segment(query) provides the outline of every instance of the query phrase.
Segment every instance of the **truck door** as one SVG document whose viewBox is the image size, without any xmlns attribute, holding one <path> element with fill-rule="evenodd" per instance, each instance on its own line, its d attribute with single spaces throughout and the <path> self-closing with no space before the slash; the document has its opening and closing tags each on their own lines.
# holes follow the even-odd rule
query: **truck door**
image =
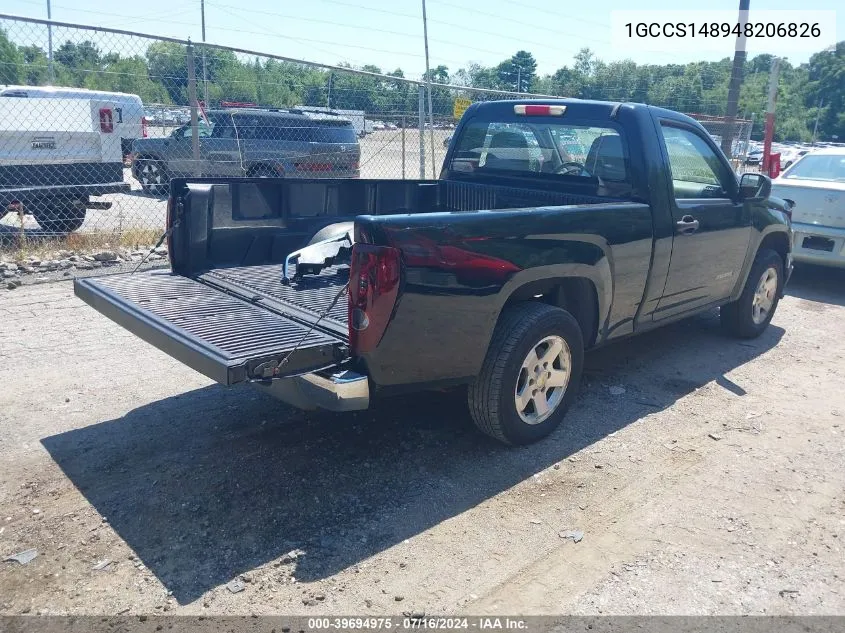
<svg viewBox="0 0 845 633">
<path fill-rule="evenodd" d="M 738 184 L 732 169 L 710 139 L 697 128 L 676 121 L 661 121 L 660 126 L 666 158 L 670 167 L 672 191 L 671 199 L 674 236 L 669 272 L 663 294 L 654 316 L 655 321 L 683 313 L 726 298 L 734 288 L 745 258 L 751 234 L 750 211 L 738 197 Z"/>
</svg>

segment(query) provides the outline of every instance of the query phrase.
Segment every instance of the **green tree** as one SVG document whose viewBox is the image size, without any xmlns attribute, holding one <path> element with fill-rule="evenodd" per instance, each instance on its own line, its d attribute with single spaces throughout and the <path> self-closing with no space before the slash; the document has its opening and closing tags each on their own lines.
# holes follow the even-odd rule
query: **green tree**
<svg viewBox="0 0 845 633">
<path fill-rule="evenodd" d="M 509 59 L 502 62 L 496 67 L 496 74 L 498 79 L 499 87 L 516 92 L 530 92 L 536 76 L 537 63 L 532 54 L 524 50 L 520 50 Z"/>
<path fill-rule="evenodd" d="M 16 45 L 9 39 L 5 30 L 0 29 L 0 83 L 9 84 L 18 84 L 21 80 L 21 72 L 24 61 L 24 57 Z"/>
<path fill-rule="evenodd" d="M 831 138 L 835 136 L 839 139 L 845 139 L 845 41 L 840 41 L 833 50 L 827 50 L 813 55 L 809 60 L 807 81 L 804 104 L 809 107 L 821 107 L 819 111 L 819 133 L 822 138 Z"/>
</svg>

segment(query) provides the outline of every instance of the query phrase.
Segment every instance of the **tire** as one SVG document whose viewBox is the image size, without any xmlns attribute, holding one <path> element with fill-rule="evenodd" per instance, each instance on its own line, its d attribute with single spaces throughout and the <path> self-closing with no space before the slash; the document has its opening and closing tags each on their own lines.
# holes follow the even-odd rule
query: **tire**
<svg viewBox="0 0 845 633">
<path fill-rule="evenodd" d="M 153 195 L 164 195 L 169 193 L 169 177 L 165 166 L 163 162 L 155 159 L 142 158 L 137 160 L 138 165 L 135 171 L 135 175 L 140 184 L 144 192 Z"/>
<path fill-rule="evenodd" d="M 329 225 L 321 229 L 309 240 L 308 245 L 328 239 L 335 236 L 339 236 L 352 230 L 354 226 L 354 222 L 342 222 Z"/>
<path fill-rule="evenodd" d="M 560 424 L 577 391 L 583 367 L 584 349 L 582 332 L 575 318 L 565 310 L 540 303 L 522 303 L 506 309 L 501 316 L 495 329 L 480 374 L 468 389 L 468 402 L 471 415 L 477 427 L 484 433 L 505 444 L 520 445 L 536 442 L 552 433 Z M 554 374 L 563 386 L 553 386 L 546 383 L 551 380 L 550 373 L 555 370 Z M 563 342 L 561 354 L 554 354 L 552 346 Z M 549 410 L 547 414 L 534 405 L 544 401 Z M 542 373 L 529 374 L 527 367 L 539 367 Z M 532 385 L 539 386 L 537 397 L 533 397 Z M 560 358 L 567 359 L 569 367 L 567 373 Z M 532 350 L 538 360 L 529 362 Z M 525 395 L 521 400 L 522 405 L 517 404 L 520 393 Z"/>
<path fill-rule="evenodd" d="M 762 249 L 757 253 L 741 295 L 737 300 L 721 307 L 720 312 L 721 325 L 728 334 L 740 338 L 755 338 L 763 332 L 772 320 L 782 293 L 784 276 L 783 270 L 784 264 L 780 255 L 771 249 Z"/>
<path fill-rule="evenodd" d="M 84 201 L 70 200 L 58 200 L 44 203 L 35 208 L 32 213 L 42 230 L 48 233 L 59 235 L 66 235 L 79 229 L 84 222 L 87 210 L 83 207 L 77 206 Z"/>
</svg>

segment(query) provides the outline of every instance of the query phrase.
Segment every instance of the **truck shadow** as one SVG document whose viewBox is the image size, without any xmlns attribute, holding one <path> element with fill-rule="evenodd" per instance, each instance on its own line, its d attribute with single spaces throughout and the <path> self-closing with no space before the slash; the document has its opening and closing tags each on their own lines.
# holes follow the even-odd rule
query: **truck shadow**
<svg viewBox="0 0 845 633">
<path fill-rule="evenodd" d="M 772 325 L 758 340 L 738 342 L 721 336 L 717 318 L 708 314 L 589 354 L 582 391 L 561 429 L 543 442 L 523 448 L 504 448 L 477 433 L 470 423 L 461 391 L 380 400 L 373 411 L 341 415 L 296 412 L 251 389 L 203 388 L 142 406 L 122 417 L 43 439 L 43 445 L 77 488 L 181 604 L 188 603 L 240 574 L 271 563 L 294 548 L 304 552 L 295 563 L 294 577 L 304 582 L 322 579 L 361 562 L 487 500 L 650 413 L 671 407 L 678 399 L 713 381 L 740 395 L 745 393 L 724 375 L 775 346 L 785 331 Z M 622 395 L 611 395 L 610 386 L 624 388 Z"/>
<path fill-rule="evenodd" d="M 786 289 L 786 294 L 807 301 L 841 306 L 845 306 L 845 269 L 826 267 L 803 263 L 796 265 Z"/>
</svg>

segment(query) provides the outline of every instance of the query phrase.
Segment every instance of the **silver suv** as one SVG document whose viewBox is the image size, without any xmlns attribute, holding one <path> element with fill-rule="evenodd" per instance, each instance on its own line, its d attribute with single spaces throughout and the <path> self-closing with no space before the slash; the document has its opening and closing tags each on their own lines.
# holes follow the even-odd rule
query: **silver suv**
<svg viewBox="0 0 845 633">
<path fill-rule="evenodd" d="M 175 129 L 169 137 L 138 139 L 132 145 L 132 172 L 146 193 L 166 194 L 170 178 L 184 176 L 234 177 L 291 177 L 302 178 L 359 176 L 360 150 L 355 129 L 349 120 L 331 114 L 295 109 L 282 110 L 268 109 L 223 109 L 207 111 L 207 120 L 199 120 L 199 163 L 194 158 L 190 123 Z"/>
</svg>

